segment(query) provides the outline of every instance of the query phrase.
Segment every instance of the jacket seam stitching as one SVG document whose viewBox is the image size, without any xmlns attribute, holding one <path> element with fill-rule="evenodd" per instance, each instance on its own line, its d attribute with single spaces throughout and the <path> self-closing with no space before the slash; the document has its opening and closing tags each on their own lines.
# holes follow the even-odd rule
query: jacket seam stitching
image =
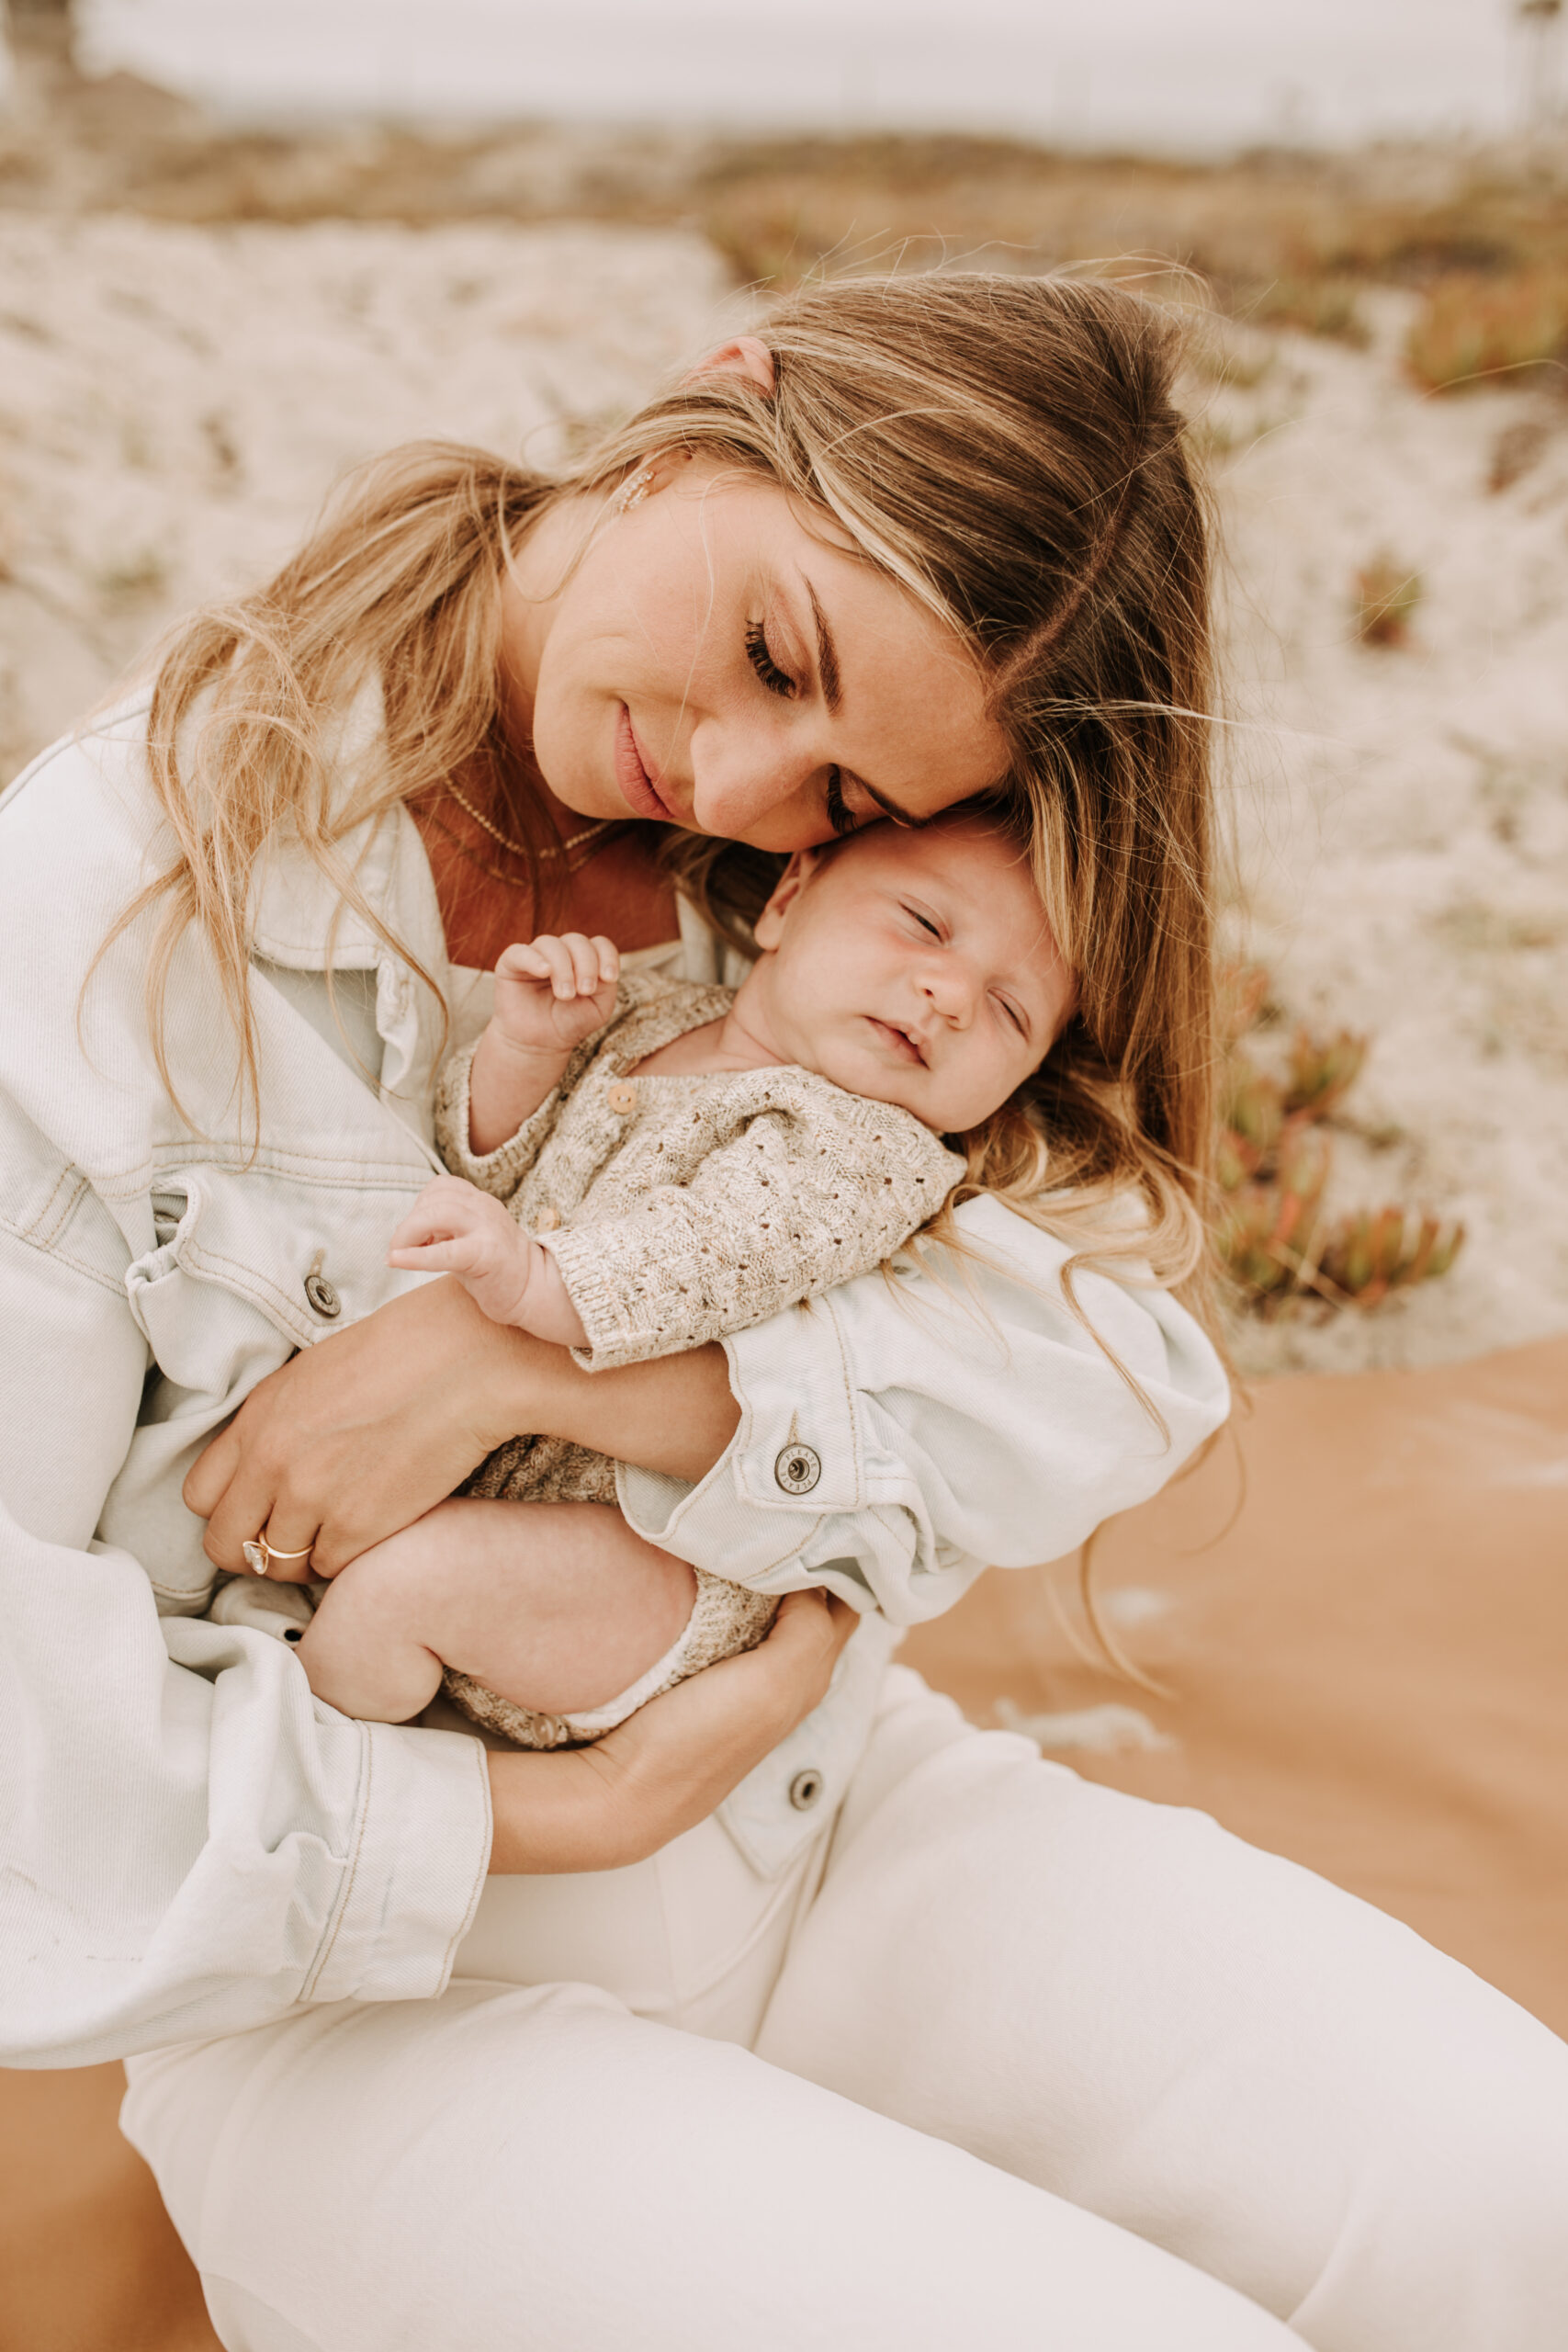
<svg viewBox="0 0 1568 2352">
<path fill-rule="evenodd" d="M 369 1815 L 373 1783 L 375 1743 L 373 1735 L 367 1726 L 363 1742 L 365 1757 L 363 1796 L 358 1811 L 354 1846 L 342 1894 L 323 1946 L 302 1987 L 301 1997 L 310 1998 L 334 1951 L 344 1921 L 351 1906 Z"/>
<path fill-rule="evenodd" d="M 125 1294 L 122 1277 L 109 1275 L 72 1253 L 40 1240 L 29 1227 L 25 1227 L 12 1218 L 0 1212 L 0 1232 L 5 1232 L 22 1244 L 49 1258 L 51 1262 L 66 1267 L 107 1291 L 116 1297 L 123 1300 Z"/>
</svg>

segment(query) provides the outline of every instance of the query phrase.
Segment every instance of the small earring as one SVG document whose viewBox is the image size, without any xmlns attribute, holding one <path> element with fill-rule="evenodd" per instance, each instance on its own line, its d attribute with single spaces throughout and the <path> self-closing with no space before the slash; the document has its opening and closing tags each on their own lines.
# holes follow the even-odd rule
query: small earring
<svg viewBox="0 0 1568 2352">
<path fill-rule="evenodd" d="M 653 469 L 651 465 L 644 465 L 634 473 L 615 494 L 613 503 L 617 513 L 624 514 L 641 503 L 649 494 L 653 485 Z"/>
</svg>

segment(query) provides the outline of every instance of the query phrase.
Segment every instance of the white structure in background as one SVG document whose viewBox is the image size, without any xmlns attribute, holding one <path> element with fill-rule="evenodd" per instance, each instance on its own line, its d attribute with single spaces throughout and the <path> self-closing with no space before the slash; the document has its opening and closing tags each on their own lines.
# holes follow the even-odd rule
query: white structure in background
<svg viewBox="0 0 1568 2352">
<path fill-rule="evenodd" d="M 740 132 L 771 128 L 944 128 L 1022 133 L 1063 144 L 1203 153 L 1279 140 L 1327 147 L 1383 135 L 1504 132 L 1510 123 L 1510 0 L 1315 0 L 1309 10 L 1283 0 L 794 0 L 782 11 L 728 0 L 78 0 L 81 56 L 91 71 L 127 67 L 232 114 L 258 118 L 367 114 L 429 119 L 543 119 L 695 125 Z"/>
<path fill-rule="evenodd" d="M 1512 0 L 1524 51 L 1523 110 L 1527 126 L 1537 131 L 1548 130 L 1559 121 L 1562 112 L 1561 47 L 1563 27 L 1563 0 Z"/>
</svg>

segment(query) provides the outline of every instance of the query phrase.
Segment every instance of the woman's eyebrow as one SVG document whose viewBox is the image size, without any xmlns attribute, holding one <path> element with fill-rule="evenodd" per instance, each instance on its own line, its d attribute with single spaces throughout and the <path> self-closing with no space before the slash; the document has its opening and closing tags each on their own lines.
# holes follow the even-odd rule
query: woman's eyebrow
<svg viewBox="0 0 1568 2352">
<path fill-rule="evenodd" d="M 907 829 L 920 830 L 933 823 L 946 810 L 939 810 L 929 816 L 921 817 L 905 809 L 897 802 L 854 773 L 853 780 L 891 820 Z"/>
<path fill-rule="evenodd" d="M 817 639 L 818 673 L 824 696 L 829 713 L 837 716 L 842 702 L 841 674 L 836 647 L 828 621 L 811 581 L 803 571 L 800 575 L 811 606 Z M 915 830 L 933 820 L 915 815 L 857 775 L 855 780 L 878 808 L 895 822 Z"/>
<path fill-rule="evenodd" d="M 816 631 L 819 677 L 825 700 L 829 712 L 837 716 L 842 702 L 841 676 L 835 643 L 825 614 L 810 580 L 803 572 L 802 577 L 812 610 Z"/>
</svg>

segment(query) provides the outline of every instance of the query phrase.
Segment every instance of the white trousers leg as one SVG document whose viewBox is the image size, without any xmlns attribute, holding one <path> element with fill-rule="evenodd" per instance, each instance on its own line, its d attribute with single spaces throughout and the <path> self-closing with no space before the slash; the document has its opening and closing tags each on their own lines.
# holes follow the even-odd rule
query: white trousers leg
<svg viewBox="0 0 1568 2352">
<path fill-rule="evenodd" d="M 580 1985 L 523 1991 L 466 1981 L 432 2003 L 324 2008 L 253 2034 L 134 2061 L 125 2128 L 153 2165 L 175 2222 L 199 2267 L 215 2323 L 229 2352 L 475 2352 L 475 2347 L 547 2347 L 555 2352 L 947 2352 L 964 2345 L 1062 2352 L 1286 2352 L 1288 2333 L 1234 2292 L 1139 2239 L 961 2152 L 764 2064 L 741 2048 L 639 2020 L 608 1995 Z"/>
<path fill-rule="evenodd" d="M 542 1990 L 464 1981 L 434 2003 L 320 2010 L 254 2034 L 133 2061 L 126 2129 L 152 2165 L 231 2352 L 466 2352 L 482 2341 L 575 2352 L 935 2351 L 983 2342 L 1056 2352 L 1246 2352 L 1303 2338 L 1323 2352 L 1563 2352 L 1568 2326 L 1568 2048 L 1511 2004 L 1385 1917 L 1194 1815 L 1098 1790 L 1006 1735 L 976 1734 L 912 1675 L 897 1669 L 820 1875 L 753 1886 L 716 1824 L 636 1871 L 593 1881 L 499 1882 L 458 1963 Z"/>
<path fill-rule="evenodd" d="M 756 2045 L 759 2053 L 1099 2213 L 1228 2280 L 1325 2352 L 1561 2352 L 1568 2344 L 1568 2044 L 1406 1928 L 1303 1871 L 1231 1838 L 1204 1815 L 1131 1800 L 1037 1760 L 1030 1744 L 1003 1734 L 977 1735 L 909 1672 L 894 1668 L 874 1741 L 844 1809 L 821 1888 L 796 1933 Z"/>
</svg>

